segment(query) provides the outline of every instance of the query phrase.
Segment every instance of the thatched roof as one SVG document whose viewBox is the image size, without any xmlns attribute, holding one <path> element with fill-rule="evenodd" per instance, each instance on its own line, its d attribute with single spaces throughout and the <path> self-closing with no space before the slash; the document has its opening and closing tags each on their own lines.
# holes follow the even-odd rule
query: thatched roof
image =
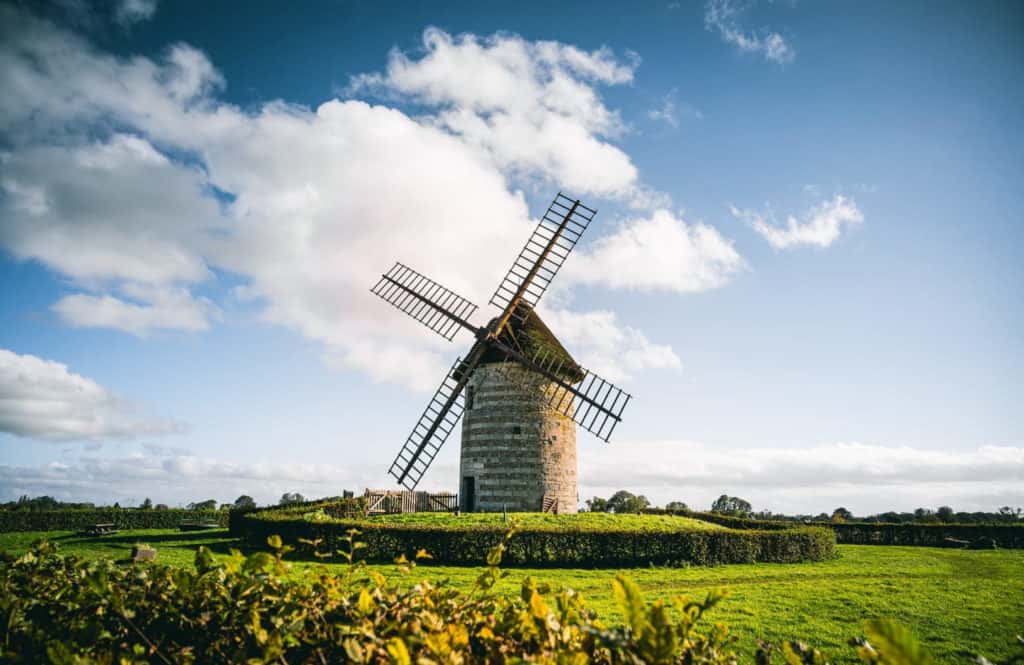
<svg viewBox="0 0 1024 665">
<path fill-rule="evenodd" d="M 499 337 L 500 341 L 521 353 L 526 357 L 532 359 L 538 356 L 544 358 L 544 366 L 561 367 L 559 373 L 563 379 L 570 383 L 575 383 L 583 379 L 583 370 L 532 308 L 521 306 L 525 313 L 525 317 L 513 317 Z M 501 352 L 490 347 L 484 354 L 481 360 L 482 364 L 503 362 L 507 359 Z"/>
</svg>

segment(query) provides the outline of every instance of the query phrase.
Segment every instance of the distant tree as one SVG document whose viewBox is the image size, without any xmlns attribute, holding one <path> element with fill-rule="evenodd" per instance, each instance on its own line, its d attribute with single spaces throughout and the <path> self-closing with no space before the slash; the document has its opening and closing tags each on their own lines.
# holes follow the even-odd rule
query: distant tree
<svg viewBox="0 0 1024 665">
<path fill-rule="evenodd" d="M 1018 507 L 1014 509 L 1009 506 L 1004 506 L 998 509 L 998 517 L 1006 521 L 1015 521 L 1020 519 L 1022 514 L 1022 509 Z"/>
<path fill-rule="evenodd" d="M 169 506 L 167 504 L 159 503 L 161 504 L 156 504 L 154 507 L 155 510 L 169 510 Z"/>
<path fill-rule="evenodd" d="M 256 507 L 256 503 L 254 499 L 250 496 L 246 495 L 241 495 L 235 500 L 233 504 L 233 508 L 238 509 L 251 509 Z"/>
<path fill-rule="evenodd" d="M 711 512 L 733 516 L 746 517 L 750 515 L 752 511 L 752 507 L 750 503 L 739 497 L 734 497 L 723 494 L 711 505 Z"/>
<path fill-rule="evenodd" d="M 946 523 L 953 522 L 955 518 L 955 512 L 953 508 L 949 506 L 941 506 L 936 510 L 936 515 L 940 521 Z"/>
<path fill-rule="evenodd" d="M 665 509 L 675 511 L 688 511 L 689 509 L 688 505 L 684 502 L 680 501 L 671 501 L 666 504 Z"/>
<path fill-rule="evenodd" d="M 290 505 L 304 502 L 306 500 L 304 496 L 298 492 L 284 493 L 279 501 L 279 505 Z"/>
<path fill-rule="evenodd" d="M 844 507 L 838 507 L 833 512 L 830 518 L 830 522 L 846 522 L 852 520 L 853 516 L 851 512 Z"/>
<path fill-rule="evenodd" d="M 587 512 L 609 512 L 608 504 L 608 500 L 600 497 L 594 497 L 585 502 L 587 507 Z"/>
<path fill-rule="evenodd" d="M 938 518 L 933 510 L 926 508 L 917 508 L 914 512 L 914 521 L 924 523 L 934 523 L 938 521 Z"/>
<path fill-rule="evenodd" d="M 187 508 L 190 510 L 215 510 L 217 507 L 217 501 L 213 499 L 188 504 Z"/>
<path fill-rule="evenodd" d="M 641 512 L 641 510 L 650 506 L 649 500 L 642 495 L 635 495 L 625 490 L 620 490 L 611 496 L 608 500 L 608 511 L 620 514 Z"/>
<path fill-rule="evenodd" d="M 119 503 L 120 502 L 115 502 L 113 506 L 113 508 L 118 509 L 122 508 L 121 507 Z"/>
<path fill-rule="evenodd" d="M 149 510 L 153 508 L 153 504 L 150 498 L 146 497 L 139 508 L 145 510 Z"/>
</svg>

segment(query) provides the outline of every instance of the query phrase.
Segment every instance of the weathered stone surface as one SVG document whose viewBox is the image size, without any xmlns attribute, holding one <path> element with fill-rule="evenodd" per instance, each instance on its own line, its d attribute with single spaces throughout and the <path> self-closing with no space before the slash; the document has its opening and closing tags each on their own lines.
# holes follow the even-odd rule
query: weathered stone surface
<svg viewBox="0 0 1024 665">
<path fill-rule="evenodd" d="M 558 513 L 576 513 L 578 504 L 577 483 L 576 424 L 568 417 L 548 408 L 542 397 L 557 388 L 542 377 L 523 368 L 485 364 L 475 370 L 467 388 L 467 407 L 463 416 L 460 479 L 461 509 L 468 511 L 540 511 L 545 498 L 558 502 Z M 473 478 L 473 505 L 468 505 L 467 478 Z"/>
</svg>

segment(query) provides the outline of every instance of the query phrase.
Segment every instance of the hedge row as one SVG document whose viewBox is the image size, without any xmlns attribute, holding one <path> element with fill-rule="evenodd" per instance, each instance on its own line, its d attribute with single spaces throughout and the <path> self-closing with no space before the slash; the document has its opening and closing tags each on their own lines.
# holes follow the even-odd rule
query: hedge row
<svg viewBox="0 0 1024 665">
<path fill-rule="evenodd" d="M 683 530 L 676 533 L 605 531 L 569 531 L 526 527 L 516 530 L 503 559 L 512 565 L 590 567 L 693 564 L 698 565 L 764 562 L 787 563 L 827 559 L 835 554 L 835 536 L 830 530 L 818 527 L 801 527 L 783 531 Z M 349 529 L 356 528 L 361 532 L 359 539 L 365 546 L 359 554 L 370 561 L 390 561 L 398 552 L 410 557 L 425 549 L 438 564 L 475 564 L 485 559 L 489 550 L 502 540 L 505 530 L 499 526 L 477 526 L 460 530 L 433 526 L 384 524 L 355 520 L 310 521 L 302 517 L 277 513 L 232 515 L 232 530 L 248 543 L 258 546 L 277 533 L 287 542 L 301 546 L 300 540 L 319 541 L 316 550 L 330 552 L 342 548 L 342 540 Z"/>
<path fill-rule="evenodd" d="M 228 520 L 227 511 L 170 509 L 164 510 L 157 509 L 76 509 L 45 511 L 0 511 L 0 532 L 72 530 L 86 529 L 98 523 L 113 523 L 118 529 L 139 529 L 176 528 L 183 522 L 193 522 L 216 523 L 226 527 Z"/>
<path fill-rule="evenodd" d="M 936 523 L 931 524 L 852 522 L 816 522 L 809 525 L 832 529 L 838 544 L 864 544 L 947 547 L 954 546 L 984 547 L 995 546 L 1010 549 L 1024 549 L 1024 525 L 974 524 L 958 524 Z M 673 511 L 652 508 L 643 510 L 645 514 L 667 515 L 671 514 L 698 519 L 735 529 L 782 530 L 798 527 L 799 523 L 733 517 L 714 513 L 691 511 Z"/>
<path fill-rule="evenodd" d="M 823 523 L 834 531 L 838 542 L 842 544 L 864 544 L 926 546 L 958 546 L 965 542 L 970 547 L 980 547 L 985 548 L 995 546 L 1010 549 L 1024 549 L 1024 526 L 1003 525 L 950 524 L 862 523 Z"/>
<path fill-rule="evenodd" d="M 648 508 L 641 511 L 645 514 L 656 515 L 674 515 L 691 518 L 720 525 L 729 528 L 743 530 L 755 530 L 766 531 L 785 530 L 800 527 L 798 523 L 735 517 L 716 513 L 686 510 L 672 510 L 657 508 Z"/>
</svg>

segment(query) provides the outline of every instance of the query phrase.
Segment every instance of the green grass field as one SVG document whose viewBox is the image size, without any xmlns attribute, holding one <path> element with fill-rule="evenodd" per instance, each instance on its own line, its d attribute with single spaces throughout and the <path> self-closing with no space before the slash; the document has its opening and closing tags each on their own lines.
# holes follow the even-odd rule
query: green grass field
<svg viewBox="0 0 1024 665">
<path fill-rule="evenodd" d="M 542 528 L 566 531 L 579 530 L 622 531 L 673 532 L 683 530 L 721 530 L 726 527 L 699 520 L 679 516 L 623 515 L 597 512 L 566 515 L 557 515 L 549 513 L 509 513 L 506 520 L 501 513 L 466 513 L 457 516 L 445 513 L 412 513 L 383 515 L 365 518 L 367 522 L 387 524 L 443 526 L 451 525 L 460 528 L 482 526 L 508 526 L 514 523 L 522 528 Z"/>
<path fill-rule="evenodd" d="M 730 625 L 748 657 L 757 638 L 775 641 L 798 638 L 830 653 L 837 662 L 854 662 L 846 640 L 858 634 L 862 620 L 890 616 L 909 626 L 941 662 L 968 662 L 970 652 L 981 652 L 993 660 L 1012 654 L 1014 636 L 1024 632 L 1024 550 L 975 551 L 883 546 L 840 546 L 838 558 L 818 563 L 733 565 L 708 568 L 639 568 L 626 571 L 652 599 L 702 595 L 710 588 L 727 587 L 733 595 L 710 618 Z M 204 544 L 221 556 L 236 544 L 224 531 L 183 533 L 173 530 L 144 530 L 97 538 L 77 536 L 70 532 L 0 533 L 0 551 L 20 553 L 42 536 L 60 545 L 64 551 L 88 557 L 126 558 L 133 544 L 143 541 L 157 548 L 159 562 L 175 565 L 191 565 L 195 549 Z M 619 617 L 609 584 L 617 570 L 545 569 L 511 569 L 498 590 L 514 593 L 527 574 L 556 588 L 567 586 L 581 592 L 601 615 L 616 621 Z M 474 568 L 421 565 L 406 576 L 410 584 L 421 579 L 449 579 L 458 587 L 469 589 L 480 570 Z M 294 562 L 296 576 L 318 569 L 340 570 L 343 563 Z M 402 575 L 394 565 L 376 565 L 371 568 L 389 577 Z"/>
</svg>

